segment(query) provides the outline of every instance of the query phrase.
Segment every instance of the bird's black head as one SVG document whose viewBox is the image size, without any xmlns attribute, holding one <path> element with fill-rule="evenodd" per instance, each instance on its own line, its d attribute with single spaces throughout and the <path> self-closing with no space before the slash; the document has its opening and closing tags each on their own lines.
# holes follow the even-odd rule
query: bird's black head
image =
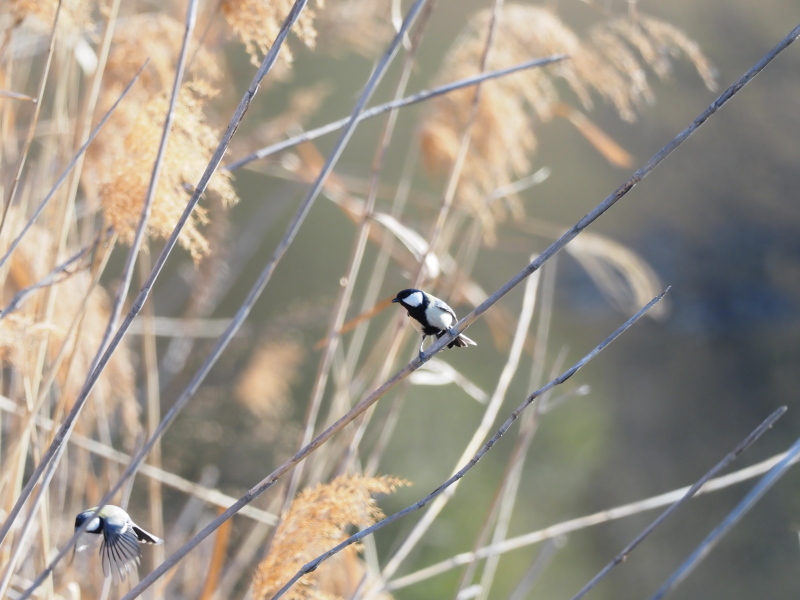
<svg viewBox="0 0 800 600">
<path fill-rule="evenodd" d="M 413 289 L 405 289 L 400 291 L 392 301 L 394 303 L 398 302 L 407 307 L 419 307 L 424 298 L 424 293 L 420 290 L 411 288 Z"/>
<path fill-rule="evenodd" d="M 75 521 L 75 529 L 81 528 L 85 522 L 93 517 L 96 509 L 91 509 L 81 513 L 76 516 Z M 102 517 L 97 517 L 97 524 L 90 524 L 86 531 L 92 533 L 96 533 L 100 529 L 100 525 L 102 521 Z"/>
</svg>

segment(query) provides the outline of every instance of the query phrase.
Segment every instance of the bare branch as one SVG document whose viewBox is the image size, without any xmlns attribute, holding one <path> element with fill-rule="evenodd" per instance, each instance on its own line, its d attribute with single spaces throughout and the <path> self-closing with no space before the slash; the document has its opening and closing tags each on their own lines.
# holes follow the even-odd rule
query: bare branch
<svg viewBox="0 0 800 600">
<path fill-rule="evenodd" d="M 28 297 L 36 291 L 40 289 L 60 283 L 67 279 L 79 271 L 88 267 L 91 265 L 77 266 L 74 265 L 92 252 L 98 245 L 102 238 L 110 235 L 110 229 L 103 234 L 98 235 L 92 243 L 82 248 L 76 253 L 51 271 L 50 273 L 34 284 L 17 292 L 6 307 L 6 308 L 0 311 L 0 321 L 14 311 L 18 310 Z"/>
<path fill-rule="evenodd" d="M 528 61 L 511 67 L 494 71 L 490 71 L 471 77 L 455 81 L 433 89 L 422 91 L 407 97 L 382 104 L 363 111 L 358 118 L 359 122 L 378 116 L 384 113 L 418 103 L 467 87 L 477 85 L 485 81 L 506 76 L 519 71 L 543 66 L 568 59 L 567 55 L 556 55 L 551 57 Z M 225 169 L 229 171 L 234 171 L 256 160 L 262 159 L 305 142 L 310 141 L 344 128 L 349 121 L 350 117 L 346 117 L 303 133 L 278 143 L 262 148 L 247 156 L 230 163 Z"/>
<path fill-rule="evenodd" d="M 390 591 L 410 586 L 468 563 L 474 560 L 512 551 L 597 525 L 616 520 L 672 504 L 685 495 L 689 487 L 681 488 L 641 500 L 565 521 L 482 548 L 474 552 L 465 552 L 389 582 L 386 589 Z M 756 464 L 708 481 L 696 495 L 706 494 L 720 490 L 764 474 L 786 457 L 787 453 L 780 453 Z"/>
<path fill-rule="evenodd" d="M 718 463 L 685 492 L 683 497 L 662 513 L 574 596 L 571 600 L 579 600 L 614 568 L 626 560 L 627 556 L 657 527 L 669 516 L 696 494 L 698 493 L 702 486 L 724 469 L 769 429 L 788 410 L 785 405 L 776 410 Z"/>
<path fill-rule="evenodd" d="M 706 538 L 686 560 L 665 582 L 649 600 L 660 600 L 669 592 L 679 585 L 712 550 L 723 536 L 727 534 L 758 501 L 786 472 L 800 455 L 800 439 L 798 439 L 787 452 L 783 459 L 770 470 L 751 490 L 739 504 Z"/>
</svg>

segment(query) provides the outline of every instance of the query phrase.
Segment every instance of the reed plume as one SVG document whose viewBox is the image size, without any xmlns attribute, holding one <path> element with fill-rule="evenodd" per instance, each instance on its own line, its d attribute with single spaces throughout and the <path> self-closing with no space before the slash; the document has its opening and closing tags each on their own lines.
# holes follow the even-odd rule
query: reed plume
<svg viewBox="0 0 800 600">
<path fill-rule="evenodd" d="M 179 97 L 173 128 L 169 141 L 147 231 L 152 236 L 165 238 L 169 236 L 182 213 L 188 199 L 188 192 L 200 177 L 219 137 L 218 133 L 207 123 L 203 112 L 205 104 L 216 92 L 199 80 L 184 85 Z M 125 140 L 123 153 L 117 156 L 115 172 L 111 178 L 102 184 L 99 190 L 104 216 L 125 243 L 132 240 L 139 221 L 168 105 L 167 98 L 162 95 L 148 103 Z M 209 252 L 209 244 L 199 229 L 208 222 L 205 208 L 198 207 L 179 238 L 181 245 L 187 249 L 196 263 Z M 211 192 L 217 194 L 229 205 L 238 201 L 228 172 L 217 172 L 208 187 Z"/>
<path fill-rule="evenodd" d="M 277 36 L 283 21 L 294 4 L 293 0 L 223 0 L 221 7 L 222 13 L 229 27 L 245 46 L 252 63 L 257 66 L 262 56 L 269 50 L 271 43 Z M 311 49 L 315 46 L 317 34 L 315 23 L 316 10 L 307 6 L 292 29 L 292 33 Z M 285 66 L 291 64 L 293 56 L 289 46 L 283 46 L 280 56 Z M 316 4 L 318 8 L 322 8 L 325 0 L 317 0 Z"/>
<path fill-rule="evenodd" d="M 398 486 L 405 485 L 404 481 L 390 477 L 339 476 L 330 483 L 321 484 L 300 493 L 286 512 L 277 530 L 269 552 L 256 571 L 253 586 L 253 597 L 259 600 L 270 597 L 290 579 L 301 566 L 344 539 L 346 529 L 351 526 L 366 527 L 383 516 L 372 495 L 392 493 Z M 284 597 L 293 600 L 328 600 L 337 597 L 318 587 L 319 572 L 315 572 L 298 582 Z"/>
<path fill-rule="evenodd" d="M 523 207 L 512 193 L 503 201 L 489 201 L 495 190 L 530 172 L 532 155 L 537 145 L 536 131 L 560 112 L 556 110 L 564 101 L 559 82 L 566 84 L 584 110 L 592 109 L 594 95 L 612 105 L 623 120 L 632 121 L 643 106 L 652 100 L 653 93 L 646 76 L 645 67 L 650 67 L 660 76 L 667 75 L 670 59 L 682 53 L 694 64 L 706 84 L 713 85 L 713 73 L 707 60 L 693 42 L 675 27 L 645 15 L 616 18 L 596 26 L 587 42 L 561 21 L 552 10 L 532 5 L 506 3 L 500 13 L 494 44 L 489 55 L 487 69 L 501 68 L 540 56 L 567 54 L 571 59 L 543 69 L 530 70 L 483 84 L 480 101 L 471 130 L 471 142 L 457 196 L 459 204 L 481 221 L 486 238 L 492 239 L 496 222 L 504 220 L 510 212 L 521 217 Z M 453 165 L 465 124 L 472 109 L 474 90 L 463 90 L 435 99 L 421 127 L 421 142 L 425 164 L 432 171 L 446 171 Z M 478 69 L 485 44 L 485 37 L 492 11 L 487 9 L 475 14 L 448 53 L 435 81 L 442 82 L 474 75 Z"/>
</svg>

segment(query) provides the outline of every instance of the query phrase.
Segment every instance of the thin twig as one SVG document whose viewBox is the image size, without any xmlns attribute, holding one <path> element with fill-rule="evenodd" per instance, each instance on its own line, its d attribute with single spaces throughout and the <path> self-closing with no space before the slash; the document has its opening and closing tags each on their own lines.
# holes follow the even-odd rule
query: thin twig
<svg viewBox="0 0 800 600">
<path fill-rule="evenodd" d="M 649 600 L 659 600 L 680 584 L 711 551 L 716 545 L 742 518 L 775 483 L 779 480 L 794 463 L 796 458 L 800 455 L 800 439 L 798 439 L 787 452 L 784 458 L 767 473 L 750 491 L 743 499 L 707 537 L 673 574 L 672 574 Z"/>
<path fill-rule="evenodd" d="M 89 146 L 136 82 L 149 61 L 147 59 L 125 88 L 113 105 L 105 114 L 59 177 L 53 187 L 37 208 L 22 230 L 10 245 L 4 256 L 0 260 L 0 269 L 4 266 L 21 241 L 23 237 L 42 213 L 50 201 L 69 175 Z M 0 536 L 1 543 L 4 536 Z"/>
<path fill-rule="evenodd" d="M 483 93 L 482 83 L 475 86 L 469 114 L 464 124 L 458 150 L 452 165 L 446 186 L 443 200 L 432 232 L 429 237 L 428 247 L 420 263 L 420 267 L 416 277 L 416 287 L 420 285 L 427 276 L 425 266 L 429 254 L 436 254 L 441 237 L 451 209 L 472 142 L 473 126 L 478 116 L 480 103 Z M 479 69 L 482 73 L 487 69 L 497 27 L 501 16 L 504 0 L 494 0 L 486 35 L 486 40 L 481 56 Z"/>
<path fill-rule="evenodd" d="M 407 97 L 382 104 L 363 111 L 359 117 L 359 122 L 378 116 L 386 112 L 412 105 L 445 94 L 467 87 L 477 85 L 485 81 L 506 76 L 522 70 L 544 66 L 557 62 L 569 59 L 568 55 L 556 55 L 546 58 L 527 61 L 508 68 L 485 72 L 478 75 L 459 80 L 428 90 L 422 91 Z M 311 141 L 344 128 L 349 121 L 350 117 L 345 117 L 275 144 L 262 148 L 247 156 L 237 160 L 226 166 L 225 170 L 234 171 L 256 160 L 262 159 L 307 141 Z"/>
<path fill-rule="evenodd" d="M 527 407 L 537 398 L 555 387 L 564 383 L 629 328 L 664 297 L 669 288 L 667 288 L 629 319 L 586 355 L 556 378 L 529 395 L 522 404 L 515 409 L 497 431 L 462 468 L 428 495 L 410 506 L 379 521 L 373 525 L 355 534 L 335 547 L 306 564 L 270 599 L 276 600 L 282 596 L 304 575 L 315 570 L 321 563 L 342 550 L 389 524 L 411 513 L 421 509 L 467 474 L 508 430 Z"/>
<path fill-rule="evenodd" d="M 16 293 L 4 310 L 0 310 L 0 320 L 19 309 L 23 302 L 32 294 L 36 291 L 45 287 L 55 285 L 64 281 L 81 270 L 90 267 L 91 265 L 73 267 L 73 265 L 92 252 L 98 245 L 102 238 L 111 234 L 109 229 L 104 234 L 102 233 L 95 238 L 94 242 L 89 245 L 82 248 L 71 257 L 59 265 L 43 278 L 34 284 L 23 289 Z"/>
<path fill-rule="evenodd" d="M 51 30 L 47 56 L 39 84 L 39 88 L 36 99 L 34 100 L 35 106 L 34 112 L 22 150 L 18 165 L 6 201 L 0 221 L 0 237 L 7 221 L 7 216 L 16 194 L 30 147 L 34 137 L 42 105 L 43 97 L 54 52 L 56 31 L 61 12 L 62 0 L 59 0 L 56 9 Z M 4 264 L 0 260 L 0 267 Z"/>
<path fill-rule="evenodd" d="M 687 490 L 686 494 L 662 513 L 575 595 L 571 600 L 579 600 L 614 568 L 626 560 L 627 556 L 654 530 L 669 516 L 684 504 L 698 492 L 703 485 L 724 469 L 768 430 L 788 410 L 785 405 L 776 410 L 718 463 Z"/>
<path fill-rule="evenodd" d="M 509 596 L 508 600 L 524 600 L 530 597 L 530 590 L 554 557 L 557 550 L 561 549 L 566 543 L 566 537 L 562 536 L 549 541 L 543 547 L 534 561 L 519 582 L 513 593 Z"/>
</svg>

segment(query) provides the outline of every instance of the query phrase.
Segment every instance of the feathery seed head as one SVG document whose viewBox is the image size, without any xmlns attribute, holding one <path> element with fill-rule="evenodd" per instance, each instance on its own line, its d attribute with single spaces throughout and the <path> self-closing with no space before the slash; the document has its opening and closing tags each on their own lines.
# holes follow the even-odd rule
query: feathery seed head
<svg viewBox="0 0 800 600">
<path fill-rule="evenodd" d="M 184 85 L 180 94 L 148 225 L 148 234 L 163 238 L 169 236 L 184 210 L 189 198 L 186 186 L 193 186 L 201 176 L 217 143 L 218 135 L 206 122 L 203 113 L 204 104 L 214 92 L 203 82 L 197 81 Z M 162 95 L 148 103 L 116 156 L 114 173 L 99 189 L 105 219 L 112 224 L 123 242 L 132 242 L 139 221 L 160 139 L 168 105 L 168 99 Z M 208 243 L 199 228 L 207 222 L 207 212 L 198 206 L 178 239 L 197 263 L 208 251 Z M 217 171 L 207 189 L 217 194 L 228 204 L 236 203 L 237 197 L 232 185 L 230 173 Z"/>
<path fill-rule="evenodd" d="M 614 106 L 622 119 L 632 121 L 641 107 L 652 99 L 653 94 L 647 81 L 645 67 L 649 66 L 661 77 L 669 73 L 669 59 L 681 52 L 690 59 L 707 85 L 713 84 L 713 72 L 708 62 L 693 42 L 673 26 L 647 16 L 616 18 L 595 27 L 588 41 L 583 41 L 549 9 L 530 5 L 506 3 L 500 12 L 486 70 L 503 68 L 540 56 L 567 54 L 569 59 L 545 68 L 531 69 L 482 84 L 480 99 L 470 131 L 470 144 L 457 194 L 457 201 L 482 223 L 486 238 L 491 241 L 496 222 L 505 219 L 509 211 L 521 216 L 521 206 L 509 195 L 510 204 L 489 201 L 493 191 L 531 172 L 530 156 L 536 147 L 536 129 L 564 111 L 556 109 L 561 102 L 559 81 L 566 83 L 584 109 L 592 109 L 592 96 L 597 95 Z M 473 109 L 475 89 L 466 89 L 437 98 L 431 104 L 421 129 L 421 144 L 426 166 L 433 171 L 448 171 L 454 164 L 465 128 Z M 448 53 L 436 83 L 474 76 L 479 68 L 493 9 L 485 9 L 475 14 Z"/>
<path fill-rule="evenodd" d="M 294 4 L 293 0 L 223 0 L 221 7 L 222 13 L 228 25 L 234 33 L 244 44 L 252 62 L 256 67 L 261 59 L 268 51 L 279 32 L 282 24 Z M 306 7 L 291 31 L 310 49 L 315 46 L 317 32 L 314 25 L 315 13 L 313 9 Z M 284 61 L 284 65 L 290 65 L 292 61 L 292 53 L 288 46 L 284 45 L 280 53 L 280 58 Z M 321 8 L 325 0 L 317 0 L 317 6 Z"/>
<path fill-rule="evenodd" d="M 254 598 L 259 600 L 270 597 L 290 579 L 301 566 L 344 539 L 346 528 L 352 526 L 367 527 L 383 516 L 372 495 L 392 493 L 397 487 L 408 484 L 402 480 L 390 477 L 341 476 L 329 483 L 320 484 L 299 494 L 287 511 L 277 529 L 269 553 L 259 566 L 254 577 Z M 286 599 L 303 600 L 331 598 L 330 594 L 318 588 L 317 572 L 311 575 L 304 577 L 285 595 Z"/>
</svg>

